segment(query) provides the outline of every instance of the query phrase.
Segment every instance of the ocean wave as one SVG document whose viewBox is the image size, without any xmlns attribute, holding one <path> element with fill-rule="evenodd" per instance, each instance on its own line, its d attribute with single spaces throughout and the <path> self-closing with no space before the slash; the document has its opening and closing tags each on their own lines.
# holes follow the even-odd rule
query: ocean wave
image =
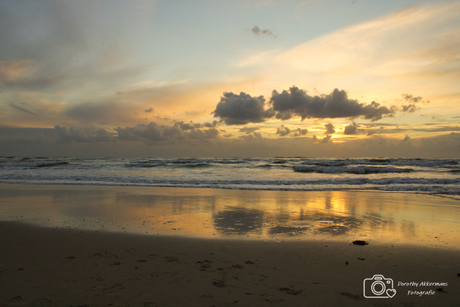
<svg viewBox="0 0 460 307">
<path fill-rule="evenodd" d="M 408 173 L 414 170 L 411 168 L 405 168 L 383 167 L 362 166 L 346 167 L 322 167 L 300 166 L 293 166 L 293 170 L 296 172 L 309 173 L 319 173 L 338 174 L 342 173 L 361 174 L 368 174 L 389 173 Z"/>
<path fill-rule="evenodd" d="M 69 165 L 70 163 L 66 161 L 62 161 L 60 162 L 43 163 L 37 164 L 34 166 L 38 168 L 47 167 L 53 167 L 60 166 Z"/>
</svg>

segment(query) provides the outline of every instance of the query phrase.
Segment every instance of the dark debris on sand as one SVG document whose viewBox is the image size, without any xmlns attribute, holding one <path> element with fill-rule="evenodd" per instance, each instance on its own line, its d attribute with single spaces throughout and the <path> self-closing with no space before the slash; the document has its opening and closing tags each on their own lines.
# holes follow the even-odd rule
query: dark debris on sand
<svg viewBox="0 0 460 307">
<path fill-rule="evenodd" d="M 369 243 L 363 240 L 356 240 L 352 242 L 354 245 L 360 245 L 364 246 L 369 244 Z"/>
</svg>

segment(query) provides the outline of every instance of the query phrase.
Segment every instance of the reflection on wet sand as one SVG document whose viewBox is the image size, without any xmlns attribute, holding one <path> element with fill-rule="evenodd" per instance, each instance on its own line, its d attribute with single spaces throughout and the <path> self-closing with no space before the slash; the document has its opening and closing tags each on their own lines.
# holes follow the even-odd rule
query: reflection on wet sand
<svg viewBox="0 0 460 307">
<path fill-rule="evenodd" d="M 225 235 L 245 235 L 249 233 L 254 234 L 259 234 L 262 232 L 264 221 L 264 212 L 260 210 L 254 209 L 248 209 L 239 207 L 227 210 L 223 210 L 213 215 L 214 226 L 218 233 Z"/>
<path fill-rule="evenodd" d="M 455 234 L 460 230 L 460 210 L 459 201 L 405 193 L 327 191 L 323 192 L 243 191 L 203 189 L 114 187 L 0 185 L 2 208 L 0 219 L 5 220 L 20 220 L 53 227 L 63 227 L 97 231 L 101 230 L 131 232 L 159 235 L 179 235 L 234 238 L 239 237 L 274 239 L 366 238 L 366 240 L 411 242 L 413 243 L 460 246 Z"/>
</svg>

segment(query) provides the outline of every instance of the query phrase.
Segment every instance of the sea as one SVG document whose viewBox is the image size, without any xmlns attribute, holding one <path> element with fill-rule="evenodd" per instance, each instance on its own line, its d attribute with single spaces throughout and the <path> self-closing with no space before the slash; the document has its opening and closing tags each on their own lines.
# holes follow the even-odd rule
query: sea
<svg viewBox="0 0 460 307">
<path fill-rule="evenodd" d="M 415 192 L 460 199 L 460 159 L 387 158 L 313 158 L 297 157 L 251 158 L 236 157 L 231 158 L 115 157 L 0 157 L 0 183 L 33 184 L 83 185 L 167 187 L 286 191 L 337 191 L 360 190 Z"/>
</svg>

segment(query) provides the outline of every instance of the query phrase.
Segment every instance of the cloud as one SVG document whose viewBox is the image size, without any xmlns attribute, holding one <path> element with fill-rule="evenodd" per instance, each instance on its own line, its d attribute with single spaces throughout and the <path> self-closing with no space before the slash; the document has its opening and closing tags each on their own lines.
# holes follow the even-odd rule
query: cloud
<svg viewBox="0 0 460 307">
<path fill-rule="evenodd" d="M 460 147 L 460 133 L 456 133 L 452 132 L 452 133 L 446 135 L 442 135 L 428 138 L 423 138 L 420 140 L 422 145 L 426 150 L 425 152 L 432 151 L 432 154 L 437 157 L 441 151 L 444 154 L 454 154 L 454 156 L 458 158 L 458 154 Z"/>
<path fill-rule="evenodd" d="M 286 136 L 290 134 L 291 130 L 287 127 L 286 127 L 283 125 L 281 125 L 281 126 L 277 128 L 277 130 L 276 134 L 279 134 L 281 136 Z"/>
<path fill-rule="evenodd" d="M 64 115 L 71 119 L 76 120 L 82 123 L 86 124 L 90 123 L 94 124 L 99 123 L 109 123 L 113 125 L 130 122 L 137 120 L 136 112 L 142 112 L 142 106 L 129 105 L 115 100 L 108 100 L 106 101 L 85 102 L 68 108 L 64 111 Z"/>
<path fill-rule="evenodd" d="M 407 102 L 416 103 L 421 102 L 423 98 L 419 96 L 415 97 L 411 96 L 413 95 L 407 94 L 402 94 L 403 99 Z"/>
<path fill-rule="evenodd" d="M 55 138 L 55 133 L 54 129 L 46 128 L 20 128 L 4 127 L 0 127 L 0 142 L 5 143 L 0 146 L 6 146 L 10 147 L 11 145 L 16 144 L 26 145 L 28 144 L 33 145 L 42 144 L 51 139 Z"/>
<path fill-rule="evenodd" d="M 62 144 L 63 143 L 77 142 L 80 143 L 105 142 L 114 141 L 115 139 L 113 135 L 109 133 L 104 129 L 100 129 L 95 132 L 90 132 L 79 129 L 71 127 L 68 130 L 65 126 L 63 127 L 56 125 L 54 128 L 58 138 L 57 142 Z"/>
<path fill-rule="evenodd" d="M 282 120 L 288 120 L 296 117 L 300 117 L 302 121 L 308 118 L 324 119 L 325 118 L 360 118 L 370 120 L 374 122 L 386 117 L 394 117 L 397 112 L 413 112 L 420 108 L 412 104 L 399 107 L 395 105 L 388 106 L 383 106 L 374 101 L 369 104 L 361 103 L 357 100 L 348 98 L 347 92 L 344 90 L 334 89 L 329 95 L 319 95 L 311 96 L 306 93 L 306 91 L 294 86 L 288 90 L 284 90 L 280 93 L 274 89 L 266 109 L 264 96 L 254 97 L 243 92 L 238 95 L 229 92 L 225 92 L 213 113 L 214 117 L 218 117 L 227 125 L 240 125 L 263 122 L 273 117 Z M 419 101 L 420 97 L 410 97 L 410 99 Z"/>
<path fill-rule="evenodd" d="M 354 24 L 304 42 L 262 63 L 266 69 L 260 73 L 267 78 L 266 84 L 279 84 L 283 89 L 293 84 L 308 84 L 317 88 L 330 88 L 331 84 L 345 88 L 354 97 L 364 97 L 369 103 L 377 96 L 380 101 L 389 101 L 394 97 L 401 95 L 401 87 L 404 83 L 409 88 L 420 93 L 429 93 L 432 103 L 445 105 L 448 110 L 448 104 L 445 98 L 449 96 L 458 100 L 459 61 L 458 56 L 460 49 L 460 29 L 459 16 L 460 3 L 456 1 L 446 1 L 430 2 L 424 1 L 382 17 Z M 257 54 L 250 56 L 257 59 Z M 441 83 L 434 81 L 443 79 Z"/>
<path fill-rule="evenodd" d="M 276 134 L 280 135 L 281 136 L 286 136 L 290 135 L 296 137 L 305 135 L 308 133 L 308 129 L 304 129 L 298 128 L 294 130 L 284 126 L 285 125 L 281 125 L 281 126 L 277 128 Z"/>
<path fill-rule="evenodd" d="M 306 135 L 308 133 L 308 129 L 304 128 L 306 129 L 296 128 L 298 129 L 292 131 L 295 131 L 294 137 L 295 135 L 295 137 L 300 136 Z"/>
<path fill-rule="evenodd" d="M 30 73 L 32 69 L 32 65 L 34 61 L 30 60 L 11 60 L 9 61 L 0 61 L 0 84 L 9 83 L 13 82 L 21 78 Z"/>
<path fill-rule="evenodd" d="M 332 123 L 329 123 L 325 125 L 326 130 L 325 134 L 332 134 L 336 132 Z"/>
<path fill-rule="evenodd" d="M 408 105 L 403 105 L 401 111 L 404 112 L 412 113 L 421 108 L 419 107 L 414 104 L 410 104 Z"/>
<path fill-rule="evenodd" d="M 353 123 L 345 127 L 344 132 L 345 135 L 353 135 L 357 133 L 358 129 L 358 127 L 356 123 L 354 121 Z"/>
<path fill-rule="evenodd" d="M 191 120 L 189 123 L 185 123 L 182 121 L 180 122 L 176 122 L 174 125 L 174 127 L 176 127 L 182 130 L 192 130 L 201 128 L 205 127 L 210 128 L 216 127 L 218 124 L 218 122 L 217 121 L 202 123 L 204 124 L 198 123 L 193 123 Z"/>
<path fill-rule="evenodd" d="M 254 132 L 255 131 L 260 130 L 260 128 L 258 127 L 244 127 L 240 129 L 239 132 L 244 132 L 242 133 L 250 134 Z"/>
<path fill-rule="evenodd" d="M 12 1 L 0 1 L 0 19 L 2 23 L 2 31 L 0 31 L 0 56 L 0 86 L 12 91 L 25 90 L 44 92 L 48 90 L 53 91 L 73 91 L 77 89 L 80 94 L 85 89 L 95 90 L 94 84 L 98 84 L 98 91 L 106 90 L 114 85 L 124 85 L 129 78 L 140 75 L 151 69 L 151 65 L 143 65 L 135 67 L 133 62 L 129 63 L 126 56 L 133 47 L 130 43 L 129 35 L 123 28 L 126 18 L 122 18 L 116 21 L 103 17 L 109 11 L 103 3 L 71 1 L 39 1 L 38 6 L 31 6 L 24 2 Z M 104 26 L 97 26 L 101 20 L 105 20 Z"/>
<path fill-rule="evenodd" d="M 360 103 L 356 100 L 348 98 L 347 93 L 343 90 L 334 89 L 332 93 L 328 95 L 314 96 L 310 96 L 303 90 L 293 86 L 288 91 L 284 90 L 280 93 L 273 91 L 270 103 L 276 113 L 276 118 L 286 120 L 298 115 L 303 120 L 307 118 L 352 118 L 361 117 L 372 121 L 376 121 L 380 119 L 384 116 L 388 117 L 393 116 L 396 110 L 395 107 L 388 108 L 375 102 L 368 104 Z"/>
<path fill-rule="evenodd" d="M 330 135 L 328 135 L 322 139 L 321 142 L 322 143 L 328 143 L 330 140 L 332 136 Z"/>
<path fill-rule="evenodd" d="M 152 107 L 150 108 L 145 110 L 144 112 L 147 113 L 152 113 L 154 109 Z"/>
<path fill-rule="evenodd" d="M 324 143 L 329 143 L 330 139 L 331 141 L 332 136 L 330 135 L 325 136 L 323 139 L 319 139 L 315 136 L 317 135 L 313 135 L 312 140 L 311 138 L 311 143 L 321 143 L 326 144 Z"/>
<path fill-rule="evenodd" d="M 401 110 L 403 112 L 405 112 L 412 113 L 421 108 L 415 104 L 422 102 L 425 103 L 425 104 L 431 102 L 429 101 L 423 101 L 423 98 L 420 96 L 415 97 L 409 94 L 402 94 L 403 100 L 410 104 L 404 105 L 402 105 Z"/>
<path fill-rule="evenodd" d="M 411 141 L 411 139 L 407 134 L 402 141 L 403 142 L 405 142 L 406 143 Z"/>
<path fill-rule="evenodd" d="M 219 131 L 215 128 L 204 129 L 196 128 L 198 126 L 193 126 L 193 122 L 188 128 L 182 123 L 177 123 L 173 126 L 168 126 L 160 125 L 154 122 L 150 122 L 149 124 L 139 124 L 133 127 L 117 127 L 115 130 L 117 131 L 119 140 L 140 140 L 157 144 L 175 144 L 180 141 L 195 140 L 205 140 L 214 139 L 219 137 Z"/>
<path fill-rule="evenodd" d="M 266 35 L 276 37 L 278 37 L 272 33 L 273 32 L 267 29 L 261 30 L 258 26 L 254 26 L 250 31 L 256 35 Z"/>
<path fill-rule="evenodd" d="M 227 125 L 235 125 L 251 123 L 257 123 L 265 121 L 266 118 L 271 118 L 274 114 L 272 110 L 264 110 L 265 100 L 264 96 L 254 97 L 242 92 L 238 95 L 231 92 L 225 92 L 219 103 L 217 104 L 216 108 L 212 113 L 214 117 L 218 117 Z"/>
</svg>

